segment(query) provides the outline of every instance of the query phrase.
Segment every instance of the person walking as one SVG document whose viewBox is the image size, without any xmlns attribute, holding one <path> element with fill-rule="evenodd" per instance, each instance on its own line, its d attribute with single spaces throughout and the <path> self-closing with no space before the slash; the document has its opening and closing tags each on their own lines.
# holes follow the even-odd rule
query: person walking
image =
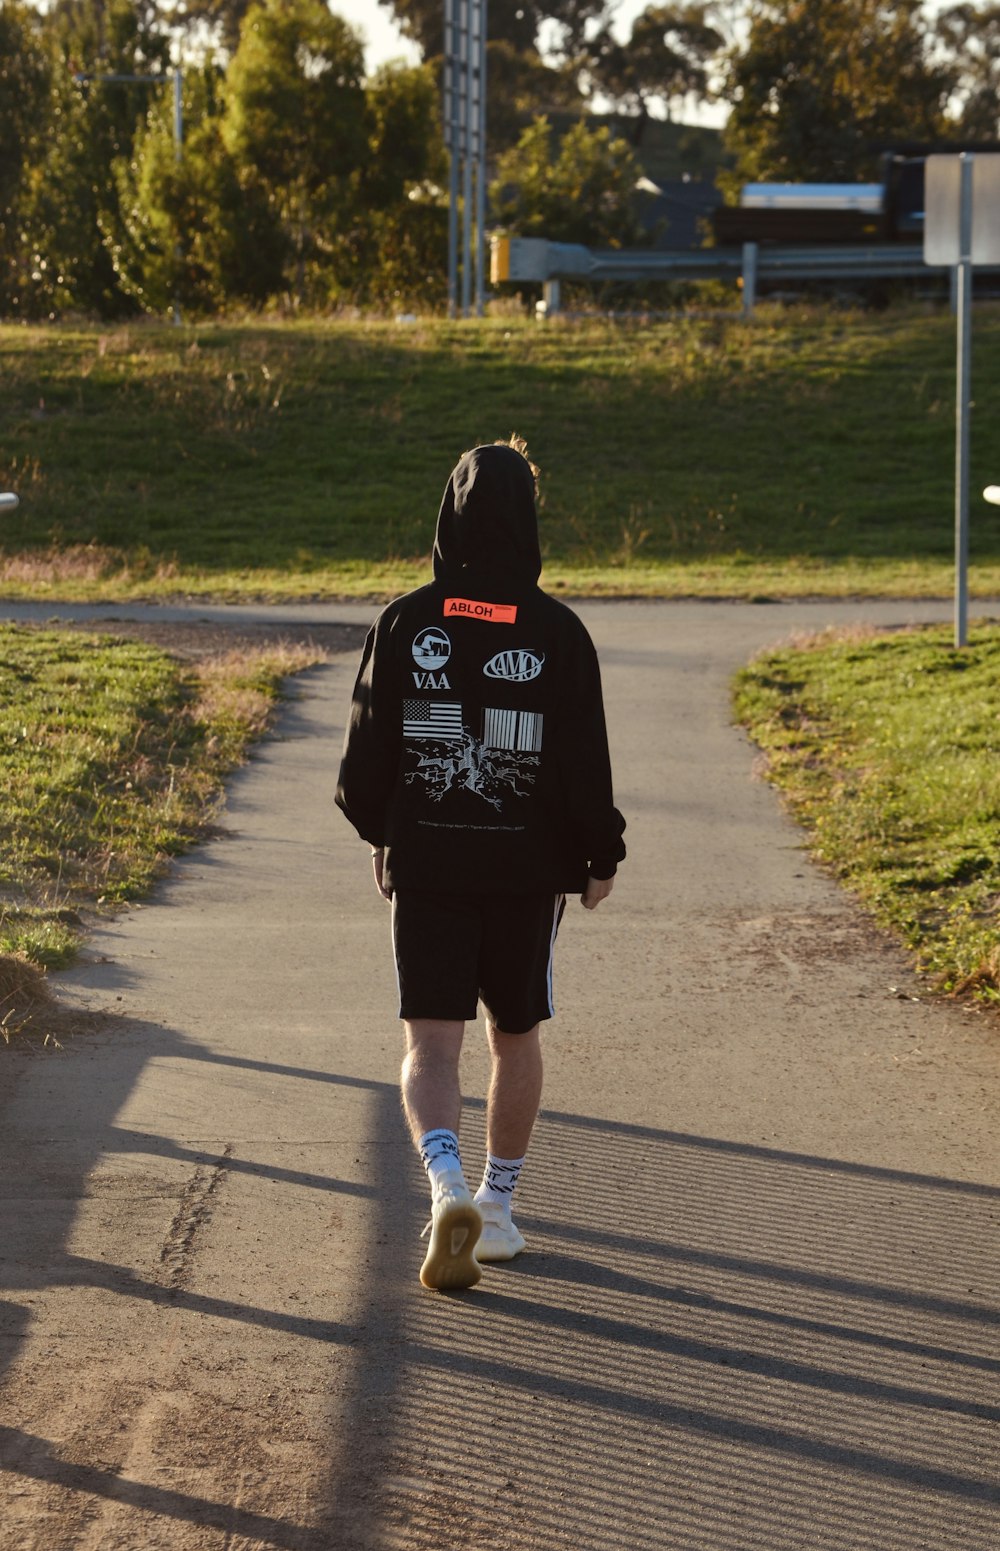
<svg viewBox="0 0 1000 1551">
<path fill-rule="evenodd" d="M 387 605 L 366 639 L 347 726 L 336 802 L 371 849 L 375 885 L 392 906 L 392 930 L 406 1047 L 401 1076 L 403 1108 L 431 1189 L 430 1240 L 419 1277 L 426 1288 L 465 1288 L 479 1281 L 481 1264 L 512 1259 L 526 1247 L 510 1207 L 539 1108 L 543 1074 L 539 1024 L 553 1016 L 552 952 L 568 894 L 592 910 L 610 894 L 618 864 L 625 856 L 623 817 L 615 808 L 598 661 L 588 632 L 573 611 L 538 588 L 541 563 L 536 510 L 536 472 L 519 437 L 465 452 L 450 476 L 439 511 L 433 555 L 433 581 Z M 459 1060 L 466 1023 L 483 1001 L 492 1065 L 486 1115 L 487 1165 L 474 1199 L 465 1180 L 459 1146 Z"/>
</svg>

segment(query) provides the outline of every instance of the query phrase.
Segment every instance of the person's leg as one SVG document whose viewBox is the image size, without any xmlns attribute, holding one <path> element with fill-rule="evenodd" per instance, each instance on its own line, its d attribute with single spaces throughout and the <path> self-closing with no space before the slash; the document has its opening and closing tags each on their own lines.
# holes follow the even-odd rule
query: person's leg
<svg viewBox="0 0 1000 1551">
<path fill-rule="evenodd" d="M 404 1021 L 406 1048 L 401 1077 L 402 1100 L 409 1127 L 431 1184 L 432 1204 L 429 1247 L 420 1274 L 423 1285 L 433 1288 L 462 1288 L 474 1285 L 480 1275 L 474 1252 L 483 1222 L 463 1176 L 458 1141 L 461 1100 L 458 1068 L 465 1023 L 451 1020 L 409 1019 Z"/>
<path fill-rule="evenodd" d="M 476 1253 L 481 1262 L 512 1260 L 526 1245 L 511 1216 L 512 1198 L 525 1158 L 541 1096 L 543 1067 L 538 1025 L 523 1034 L 507 1034 L 491 1025 L 487 1026 L 492 1060 L 492 1073 L 487 1106 L 487 1154 L 483 1179 L 474 1199 L 483 1215 L 484 1228 Z"/>
<path fill-rule="evenodd" d="M 539 1024 L 523 1034 L 506 1034 L 490 1024 L 487 1030 L 492 1061 L 492 1074 L 487 1103 L 487 1151 L 500 1159 L 522 1159 L 526 1152 L 540 1104 L 543 1076 L 543 1067 Z"/>
<path fill-rule="evenodd" d="M 476 1202 L 483 1214 L 485 1228 L 476 1252 L 481 1262 L 510 1260 L 526 1246 L 511 1217 L 511 1200 L 528 1147 L 540 1103 L 543 1071 L 539 1024 L 553 1015 L 552 968 L 554 945 L 565 902 L 563 896 L 537 895 L 496 899 L 480 956 L 480 993 L 486 1009 L 492 1071 L 487 1107 L 487 1159 Z"/>
<path fill-rule="evenodd" d="M 432 1019 L 414 1019 L 404 1021 L 406 1047 L 401 1076 L 401 1091 L 404 1110 L 415 1145 L 419 1148 L 421 1136 L 432 1130 L 446 1129 L 458 1136 L 461 1106 L 459 1080 L 459 1062 L 464 1032 L 464 1022 Z"/>
</svg>

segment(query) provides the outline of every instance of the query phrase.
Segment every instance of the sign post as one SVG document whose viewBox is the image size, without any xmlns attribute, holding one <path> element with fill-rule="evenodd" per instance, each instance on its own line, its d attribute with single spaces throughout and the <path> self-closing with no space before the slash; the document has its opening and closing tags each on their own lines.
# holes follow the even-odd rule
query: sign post
<svg viewBox="0 0 1000 1551">
<path fill-rule="evenodd" d="M 955 493 L 955 646 L 960 647 L 967 645 L 969 484 L 972 279 L 972 182 L 973 164 L 968 153 L 962 153 L 959 159 L 959 256 L 957 270 L 956 432 Z"/>
<path fill-rule="evenodd" d="M 968 587 L 972 273 L 974 264 L 1000 263 L 1000 154 L 963 154 L 928 156 L 925 172 L 925 208 L 924 259 L 928 265 L 951 265 L 956 276 L 957 312 L 955 500 L 955 647 L 965 647 L 968 637 Z"/>
</svg>

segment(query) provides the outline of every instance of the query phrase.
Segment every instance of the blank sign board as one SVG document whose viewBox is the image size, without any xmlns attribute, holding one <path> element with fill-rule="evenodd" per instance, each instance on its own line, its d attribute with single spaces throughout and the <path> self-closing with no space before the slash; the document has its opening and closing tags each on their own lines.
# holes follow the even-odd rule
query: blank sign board
<svg viewBox="0 0 1000 1551">
<path fill-rule="evenodd" d="M 927 158 L 925 173 L 924 261 L 929 265 L 954 266 L 963 258 L 960 249 L 961 158 L 957 155 L 932 155 Z M 1000 153 L 977 154 L 969 158 L 972 162 L 972 235 L 971 260 L 973 264 L 1000 264 Z"/>
</svg>

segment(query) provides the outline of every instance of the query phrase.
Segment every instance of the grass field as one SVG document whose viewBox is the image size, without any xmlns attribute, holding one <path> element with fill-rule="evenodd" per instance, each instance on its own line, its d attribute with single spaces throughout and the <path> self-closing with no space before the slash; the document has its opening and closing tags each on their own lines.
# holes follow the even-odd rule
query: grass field
<svg viewBox="0 0 1000 1551">
<path fill-rule="evenodd" d="M 89 911 L 143 896 L 171 857 L 205 834 L 224 777 L 244 756 L 248 743 L 265 728 L 284 676 L 318 659 L 316 651 L 279 645 L 220 654 L 190 664 L 140 641 L 0 624 L 0 955 L 14 955 L 49 968 L 72 959 Z M 3 1006 L 3 978 L 0 974 L 0 1033 L 12 1008 Z"/>
<path fill-rule="evenodd" d="M 1000 1006 L 1000 646 L 1000 626 L 974 626 L 967 649 L 955 651 L 945 630 L 833 633 L 760 656 L 738 676 L 736 712 L 768 757 L 768 771 L 810 833 L 814 854 L 857 894 L 881 923 L 899 932 L 936 988 Z"/>
<path fill-rule="evenodd" d="M 946 311 L 913 307 L 878 313 L 765 309 L 749 324 L 732 317 L 685 317 L 649 324 L 562 320 L 544 327 L 518 316 L 472 323 L 306 322 L 292 324 L 0 327 L 0 487 L 18 491 L 22 505 L 0 531 L 0 589 L 5 595 L 60 598 L 385 596 L 424 579 L 439 496 L 453 461 L 470 444 L 520 431 L 543 467 L 545 583 L 556 592 L 598 595 L 941 595 L 951 588 L 955 323 Z M 982 303 L 975 313 L 972 593 L 1000 595 L 1000 511 L 977 499 L 981 487 L 1000 478 L 1000 307 Z"/>
</svg>

